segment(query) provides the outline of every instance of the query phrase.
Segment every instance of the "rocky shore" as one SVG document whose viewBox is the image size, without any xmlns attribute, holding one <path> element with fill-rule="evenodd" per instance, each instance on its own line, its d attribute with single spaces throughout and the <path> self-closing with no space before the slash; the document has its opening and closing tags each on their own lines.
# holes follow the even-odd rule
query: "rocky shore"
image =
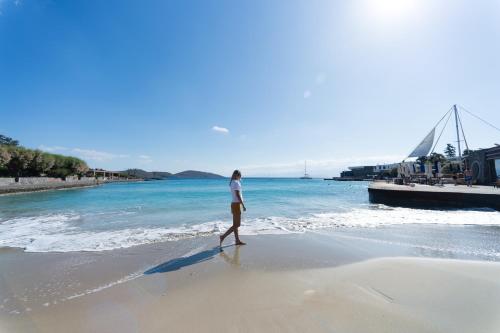
<svg viewBox="0 0 500 333">
<path fill-rule="evenodd" d="M 13 194 L 17 193 L 42 191 L 64 189 L 88 187 L 97 186 L 101 184 L 112 182 L 121 182 L 142 181 L 142 179 L 116 180 L 118 179 L 110 180 L 97 179 L 90 177 L 84 177 L 80 179 L 74 178 L 68 178 L 64 180 L 58 178 L 40 177 L 26 177 L 24 178 L 19 178 L 17 182 L 14 178 L 0 178 L 0 195 Z"/>
</svg>

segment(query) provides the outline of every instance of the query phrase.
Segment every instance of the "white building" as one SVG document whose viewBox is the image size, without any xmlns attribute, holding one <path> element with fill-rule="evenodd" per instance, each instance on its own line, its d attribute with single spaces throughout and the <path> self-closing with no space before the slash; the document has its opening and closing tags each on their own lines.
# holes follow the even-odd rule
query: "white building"
<svg viewBox="0 0 500 333">
<path fill-rule="evenodd" d="M 398 168 L 399 163 L 393 163 L 391 164 L 383 164 L 374 166 L 373 169 L 374 172 L 377 173 L 388 171 L 390 172 L 393 169 Z"/>
</svg>

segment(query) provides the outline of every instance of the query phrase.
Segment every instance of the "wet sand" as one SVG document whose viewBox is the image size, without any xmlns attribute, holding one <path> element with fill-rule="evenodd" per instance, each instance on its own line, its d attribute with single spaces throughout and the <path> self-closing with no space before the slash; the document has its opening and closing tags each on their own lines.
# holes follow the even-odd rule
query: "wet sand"
<svg viewBox="0 0 500 333">
<path fill-rule="evenodd" d="M 216 237 L 210 237 L 154 244 L 113 251 L 80 253 L 24 253 L 18 249 L 0 249 L 0 331 L 13 332 L 274 332 L 494 332 L 500 331 L 500 263 L 495 262 L 428 258 L 417 257 L 414 249 L 342 237 L 331 232 L 273 236 L 269 235 L 246 236 L 249 245 L 236 247 L 229 242 L 222 252 L 216 246 Z"/>
</svg>

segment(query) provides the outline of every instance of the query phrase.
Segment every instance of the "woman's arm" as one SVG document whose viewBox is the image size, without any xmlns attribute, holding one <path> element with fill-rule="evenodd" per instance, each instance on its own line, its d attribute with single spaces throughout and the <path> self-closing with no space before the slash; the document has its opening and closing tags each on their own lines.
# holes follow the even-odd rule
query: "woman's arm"
<svg viewBox="0 0 500 333">
<path fill-rule="evenodd" d="M 246 208 L 243 201 L 239 190 L 235 190 L 236 194 L 237 197 L 243 207 L 243 210 L 246 211 Z"/>
</svg>

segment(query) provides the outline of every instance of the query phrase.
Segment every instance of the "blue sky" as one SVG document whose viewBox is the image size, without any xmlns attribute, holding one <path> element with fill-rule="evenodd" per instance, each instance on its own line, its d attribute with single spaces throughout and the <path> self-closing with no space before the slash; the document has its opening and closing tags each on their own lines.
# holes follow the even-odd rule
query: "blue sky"
<svg viewBox="0 0 500 333">
<path fill-rule="evenodd" d="M 286 1 L 110 1 L 0 0 L 0 133 L 16 138 L 25 146 L 83 157 L 92 166 L 117 170 L 132 167 L 176 172 L 187 169 L 207 170 L 228 175 L 234 168 L 241 168 L 245 176 L 299 176 L 305 159 L 313 176 L 334 176 L 345 166 L 399 161 L 406 156 L 455 102 L 500 126 L 500 1 L 421 0 Z M 464 127 L 471 148 L 488 147 L 500 142 L 499 132 L 464 114 Z M 450 126 L 444 133 L 437 150 L 454 139 Z"/>
</svg>

